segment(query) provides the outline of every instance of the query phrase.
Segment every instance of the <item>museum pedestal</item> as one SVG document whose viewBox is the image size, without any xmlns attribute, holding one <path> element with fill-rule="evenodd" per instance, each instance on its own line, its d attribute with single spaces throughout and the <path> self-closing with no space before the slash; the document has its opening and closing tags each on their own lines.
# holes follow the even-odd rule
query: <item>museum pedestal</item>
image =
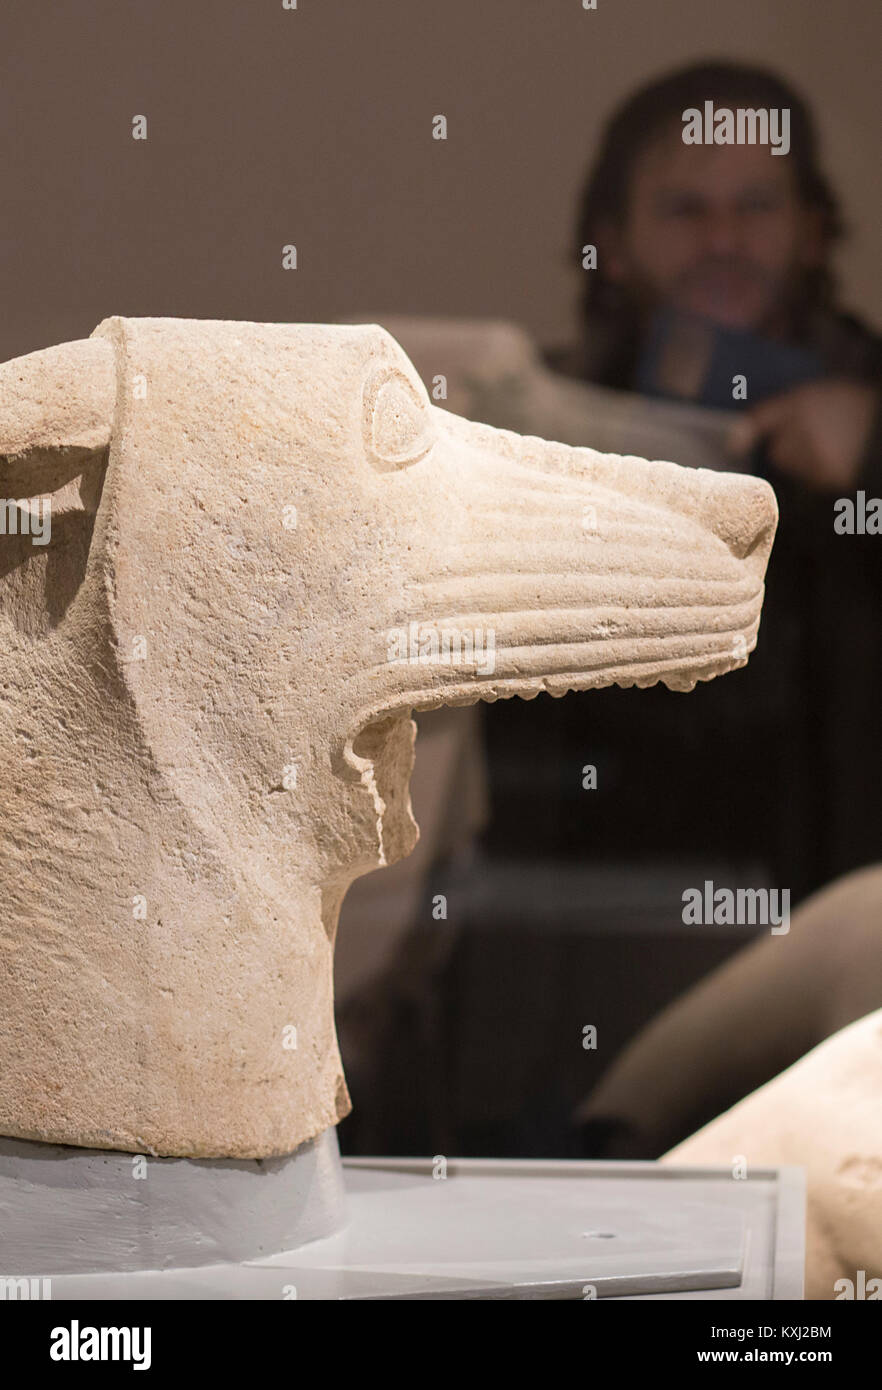
<svg viewBox="0 0 882 1390">
<path fill-rule="evenodd" d="M 247 1162 L 146 1159 L 146 1176 L 133 1176 L 139 1155 L 72 1150 L 5 1140 L 0 1147 L 0 1220 L 5 1231 L 3 1273 L 36 1282 L 49 1279 L 52 1299 L 521 1299 L 660 1298 L 776 1300 L 802 1298 L 804 1255 L 804 1182 L 800 1169 L 757 1169 L 739 1180 L 724 1168 L 673 1169 L 653 1163 L 357 1159 L 339 1163 L 335 1130 L 286 1159 Z"/>
</svg>

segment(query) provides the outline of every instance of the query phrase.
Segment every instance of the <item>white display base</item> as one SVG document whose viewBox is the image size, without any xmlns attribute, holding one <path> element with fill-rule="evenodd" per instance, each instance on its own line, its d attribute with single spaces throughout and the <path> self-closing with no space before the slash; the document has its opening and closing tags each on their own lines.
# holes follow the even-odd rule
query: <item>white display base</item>
<svg viewBox="0 0 882 1390">
<path fill-rule="evenodd" d="M 143 1269 L 138 1272 L 64 1274 L 51 1260 L 43 1237 L 44 1265 L 34 1272 L 51 1278 L 52 1299 L 572 1299 L 595 1298 L 787 1299 L 802 1298 L 804 1253 L 804 1186 L 802 1169 L 758 1170 L 738 1181 L 728 1169 L 674 1169 L 651 1163 L 448 1161 L 444 1178 L 439 1160 L 355 1160 L 343 1163 L 349 1220 L 344 1229 L 291 1250 L 248 1260 L 227 1260 L 192 1268 Z M 280 1230 L 286 1218 L 284 1204 L 277 1214 Z"/>
<path fill-rule="evenodd" d="M 164 1158 L 0 1138 L 0 1272 L 17 1275 L 86 1274 L 226 1264 L 277 1253 L 339 1230 L 347 1220 L 344 1184 L 334 1127 L 289 1155 L 261 1160 L 207 1160 Z"/>
</svg>

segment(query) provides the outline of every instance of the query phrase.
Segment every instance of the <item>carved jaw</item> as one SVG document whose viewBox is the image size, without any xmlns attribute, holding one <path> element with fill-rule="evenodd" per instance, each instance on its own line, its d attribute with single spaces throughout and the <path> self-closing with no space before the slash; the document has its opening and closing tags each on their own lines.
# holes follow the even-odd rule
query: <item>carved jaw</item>
<svg viewBox="0 0 882 1390">
<path fill-rule="evenodd" d="M 409 806 L 398 799 L 390 816 L 380 790 L 388 781 L 377 774 L 404 737 L 411 710 L 549 693 L 554 696 L 612 684 L 644 687 L 660 682 L 679 692 L 745 664 L 756 642 L 764 590 L 763 580 L 778 517 L 773 491 L 764 481 L 574 448 L 473 423 L 429 406 L 431 449 L 394 480 L 396 513 L 413 518 L 396 543 L 406 551 L 404 583 L 391 589 L 384 624 L 366 623 L 365 668 L 348 685 L 354 711 L 343 760 L 382 808 L 377 823 L 393 829 L 379 841 L 380 863 L 392 862 L 388 842 L 408 847 Z"/>
</svg>

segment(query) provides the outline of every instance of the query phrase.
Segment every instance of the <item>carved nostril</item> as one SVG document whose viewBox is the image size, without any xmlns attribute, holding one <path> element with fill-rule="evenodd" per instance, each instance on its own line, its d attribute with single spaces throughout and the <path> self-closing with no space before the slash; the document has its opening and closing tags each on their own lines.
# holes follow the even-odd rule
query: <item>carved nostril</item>
<svg viewBox="0 0 882 1390">
<path fill-rule="evenodd" d="M 714 476 L 714 484 L 708 499 L 708 513 L 713 530 L 727 545 L 737 558 L 746 558 L 756 553 L 767 559 L 776 528 L 778 515 L 775 495 L 770 485 L 764 480 L 747 475 L 722 474 Z"/>
</svg>

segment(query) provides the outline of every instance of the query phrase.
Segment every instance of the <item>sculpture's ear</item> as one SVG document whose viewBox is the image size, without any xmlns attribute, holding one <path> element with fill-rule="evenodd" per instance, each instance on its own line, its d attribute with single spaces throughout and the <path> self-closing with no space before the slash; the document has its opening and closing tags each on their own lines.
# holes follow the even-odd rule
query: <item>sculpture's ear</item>
<svg viewBox="0 0 882 1390">
<path fill-rule="evenodd" d="M 36 636 L 59 622 L 82 581 L 104 475 L 115 410 L 116 378 L 113 346 L 106 340 L 95 338 L 68 343 L 13 360 L 0 366 L 0 611 L 20 631 Z"/>
</svg>

